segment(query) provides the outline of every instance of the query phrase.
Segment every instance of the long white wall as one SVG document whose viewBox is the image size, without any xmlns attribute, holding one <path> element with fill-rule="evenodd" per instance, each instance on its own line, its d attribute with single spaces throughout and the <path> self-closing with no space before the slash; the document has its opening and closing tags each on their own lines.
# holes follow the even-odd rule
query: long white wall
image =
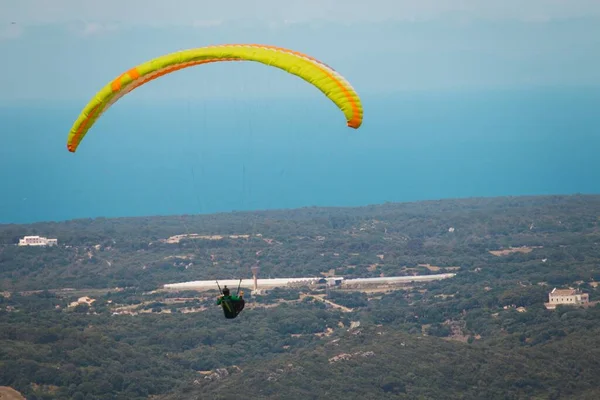
<svg viewBox="0 0 600 400">
<path fill-rule="evenodd" d="M 289 278 L 267 279 L 257 279 L 257 284 L 259 288 L 282 286 L 292 283 L 302 282 L 304 281 L 308 284 L 319 279 L 315 277 L 309 277 L 307 278 Z M 209 281 L 195 281 L 179 283 L 167 284 L 163 285 L 165 289 L 188 289 L 213 288 L 217 289 L 217 285 L 215 280 Z M 240 280 L 219 280 L 218 282 L 221 287 L 227 286 L 231 289 L 237 289 Z M 241 286 L 245 288 L 251 288 L 255 285 L 253 279 L 242 279 Z"/>
<path fill-rule="evenodd" d="M 342 277 L 333 277 L 328 280 L 334 280 L 341 279 L 343 284 L 367 284 L 372 283 L 417 282 L 424 282 L 445 279 L 454 277 L 457 274 L 451 273 L 442 274 L 415 276 L 403 276 L 385 277 L 367 278 L 345 279 Z M 304 278 L 286 278 L 264 279 L 257 279 L 257 284 L 259 288 L 271 288 L 281 286 L 285 286 L 291 283 L 298 283 L 305 282 L 307 285 L 324 278 L 316 277 L 306 277 Z M 204 281 L 196 281 L 168 284 L 163 285 L 165 289 L 217 289 L 216 280 Z M 231 289 L 237 289 L 240 280 L 218 280 L 220 287 L 228 286 Z M 248 288 L 253 288 L 254 284 L 253 279 L 243 279 L 241 283 L 241 287 Z"/>
</svg>

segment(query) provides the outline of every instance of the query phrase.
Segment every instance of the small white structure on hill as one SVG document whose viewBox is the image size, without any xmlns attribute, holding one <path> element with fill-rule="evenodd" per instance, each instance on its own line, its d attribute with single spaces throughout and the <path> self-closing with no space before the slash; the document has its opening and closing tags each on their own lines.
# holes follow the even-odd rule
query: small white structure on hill
<svg viewBox="0 0 600 400">
<path fill-rule="evenodd" d="M 53 246 L 58 244 L 57 239 L 49 239 L 45 237 L 35 236 L 25 236 L 19 240 L 19 246 Z"/>
<path fill-rule="evenodd" d="M 589 294 L 583 293 L 578 289 L 558 289 L 554 288 L 549 294 L 549 302 L 544 304 L 547 309 L 555 309 L 559 305 L 584 305 L 589 303 Z"/>
</svg>

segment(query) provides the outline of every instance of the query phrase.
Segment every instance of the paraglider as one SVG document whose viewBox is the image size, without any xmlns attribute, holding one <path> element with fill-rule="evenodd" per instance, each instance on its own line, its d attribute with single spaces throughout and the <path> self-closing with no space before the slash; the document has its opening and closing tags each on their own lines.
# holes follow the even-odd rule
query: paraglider
<svg viewBox="0 0 600 400">
<path fill-rule="evenodd" d="M 360 98 L 350 83 L 334 69 L 311 56 L 292 50 L 268 45 L 254 44 L 226 44 L 189 49 L 163 55 L 138 65 L 123 73 L 101 88 L 85 106 L 73 124 L 67 138 L 67 148 L 69 152 L 75 153 L 83 139 L 96 122 L 111 106 L 128 93 L 145 84 L 163 76 L 190 67 L 212 63 L 232 61 L 247 61 L 261 63 L 268 66 L 277 68 L 299 77 L 317 88 L 338 107 L 345 117 L 347 126 L 356 129 L 361 126 L 363 119 L 363 110 Z M 221 289 L 217 282 L 221 294 L 216 303 L 222 307 L 226 318 L 231 319 L 236 318 L 244 308 L 245 302 L 239 286 L 237 295 L 230 295 L 228 288 Z"/>
<path fill-rule="evenodd" d="M 310 56 L 291 50 L 274 46 L 255 44 L 232 44 L 211 46 L 185 50 L 161 56 L 134 67 L 122 74 L 102 88 L 83 109 L 70 130 L 66 146 L 70 152 L 75 152 L 83 138 L 99 117 L 123 96 L 140 86 L 164 75 L 189 67 L 216 62 L 233 61 L 251 61 L 278 68 L 297 76 L 312 84 L 327 96 L 343 113 L 347 121 L 347 126 L 356 129 L 362 125 L 363 111 L 360 98 L 348 81 L 332 68 Z"/>
<path fill-rule="evenodd" d="M 239 314 L 243 310 L 245 305 L 245 301 L 243 297 L 244 292 L 238 290 L 238 295 L 231 295 L 229 289 L 226 285 L 221 292 L 221 296 L 218 297 L 216 304 L 222 306 L 224 313 L 225 318 L 230 319 L 236 318 Z"/>
</svg>

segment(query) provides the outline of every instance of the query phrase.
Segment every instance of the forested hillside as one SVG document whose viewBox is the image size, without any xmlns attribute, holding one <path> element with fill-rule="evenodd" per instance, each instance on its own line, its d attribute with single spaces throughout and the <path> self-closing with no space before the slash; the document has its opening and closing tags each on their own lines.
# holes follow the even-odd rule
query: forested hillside
<svg viewBox="0 0 600 400">
<path fill-rule="evenodd" d="M 334 268 L 339 275 L 354 277 L 407 274 L 400 269 L 426 263 L 443 267 L 459 266 L 464 269 L 509 263 L 515 260 L 526 265 L 531 279 L 558 284 L 565 283 L 579 273 L 579 279 L 600 278 L 594 262 L 600 210 L 600 196 L 551 196 L 433 201 L 416 203 L 378 205 L 358 208 L 308 208 L 296 210 L 198 216 L 96 219 L 26 225 L 0 225 L 0 285 L 5 290 L 34 290 L 70 287 L 95 288 L 138 286 L 151 289 L 169 282 L 244 276 L 250 277 L 250 267 L 259 261 L 263 276 L 312 276 Z M 40 235 L 59 239 L 60 246 L 51 248 L 26 248 L 14 246 L 23 235 Z M 527 254 L 515 253 L 500 258 L 488 252 L 512 246 L 531 246 L 535 249 Z M 183 239 L 175 243 L 164 243 L 169 236 L 190 234 L 223 237 L 219 239 Z M 499 278 L 498 268 L 485 272 Z M 506 280 L 513 269 L 501 273 Z M 549 258 L 549 263 L 539 264 L 541 258 Z M 428 269 L 421 267 L 419 273 L 430 273 Z"/>
<path fill-rule="evenodd" d="M 139 399 L 155 396 L 161 399 L 257 398 L 316 399 L 402 398 L 595 399 L 600 396 L 595 380 L 600 374 L 600 311 L 597 284 L 600 280 L 599 235 L 600 197 L 579 195 L 435 201 L 350 208 L 320 208 L 197 216 L 106 219 L 0 226 L 0 386 L 11 386 L 31 399 Z M 380 290 L 330 290 L 328 300 L 351 309 L 348 313 L 317 300 L 327 294 L 322 286 L 272 290 L 264 296 L 247 295 L 247 309 L 235 320 L 224 320 L 222 311 L 213 304 L 218 292 L 167 292 L 159 289 L 166 283 L 200 279 L 250 277 L 250 266 L 260 264 L 262 277 L 316 276 L 332 272 L 347 278 L 455 272 L 455 278 Z M 590 308 L 562 306 L 552 312 L 543 306 L 552 287 L 574 287 L 590 294 Z M 39 248 L 15 246 L 23 235 L 40 235 L 60 240 L 57 247 Z M 75 303 L 81 296 L 90 296 L 90 302 Z"/>
</svg>

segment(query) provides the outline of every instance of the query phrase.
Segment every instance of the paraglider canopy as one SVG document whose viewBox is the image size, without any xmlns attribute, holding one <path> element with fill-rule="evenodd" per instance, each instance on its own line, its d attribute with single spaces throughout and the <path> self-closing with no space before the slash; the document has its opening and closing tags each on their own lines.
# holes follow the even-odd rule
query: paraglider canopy
<svg viewBox="0 0 600 400">
<path fill-rule="evenodd" d="M 255 44 L 233 44 L 202 47 L 181 51 L 161 56 L 134 67 L 120 75 L 100 90 L 84 108 L 74 123 L 68 135 L 67 147 L 70 152 L 75 152 L 85 135 L 99 117 L 123 96 L 140 86 L 162 76 L 185 68 L 209 63 L 227 61 L 252 61 L 278 68 L 299 77 L 315 86 L 337 105 L 347 119 L 347 126 L 356 129 L 362 125 L 363 111 L 360 98 L 348 81 L 332 68 L 310 56 L 291 50 L 274 46 Z"/>
</svg>

